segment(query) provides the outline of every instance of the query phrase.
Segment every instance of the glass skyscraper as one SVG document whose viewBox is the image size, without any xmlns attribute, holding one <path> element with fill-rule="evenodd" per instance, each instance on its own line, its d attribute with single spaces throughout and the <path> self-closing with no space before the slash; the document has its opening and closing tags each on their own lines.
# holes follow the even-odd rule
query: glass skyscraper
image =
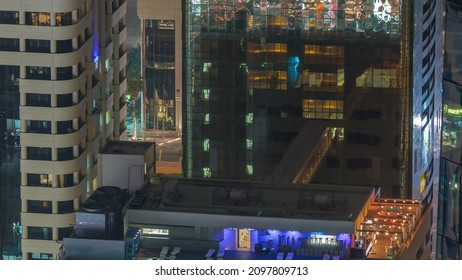
<svg viewBox="0 0 462 280">
<path fill-rule="evenodd" d="M 437 259 L 462 259 L 462 238 L 461 233 L 462 227 L 461 220 L 462 214 L 461 209 L 462 193 L 460 190 L 462 181 L 461 177 L 462 157 L 462 101 L 461 97 L 462 89 L 462 54 L 460 51 L 460 46 L 462 33 L 460 28 L 462 25 L 462 1 L 454 1 L 446 0 L 445 37 L 445 53 L 443 81 L 443 123 L 440 180 L 438 219 L 438 236 Z"/>
<path fill-rule="evenodd" d="M 412 36 L 410 32 L 412 17 L 410 3 L 396 0 L 375 1 L 369 0 L 350 1 L 332 0 L 300 1 L 193 0 L 184 2 L 184 93 L 184 170 L 186 177 L 244 178 L 270 176 L 305 122 L 322 122 L 334 129 L 334 140 L 311 182 L 380 186 L 384 196 L 411 197 L 411 152 L 410 148 L 412 76 L 411 67 Z"/>
</svg>

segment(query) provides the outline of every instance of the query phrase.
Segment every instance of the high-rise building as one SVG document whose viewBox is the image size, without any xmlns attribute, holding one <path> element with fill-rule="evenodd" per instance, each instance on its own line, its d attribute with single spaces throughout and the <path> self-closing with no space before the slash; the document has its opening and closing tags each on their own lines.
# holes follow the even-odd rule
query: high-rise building
<svg viewBox="0 0 462 280">
<path fill-rule="evenodd" d="M 323 137 L 333 137 L 326 153 L 314 167 L 316 171 L 309 181 L 336 184 L 380 186 L 383 196 L 424 198 L 437 177 L 439 163 L 433 159 L 439 152 L 439 129 L 441 46 L 439 42 L 442 13 L 437 1 L 359 0 L 268 1 L 262 0 L 206 1 L 183 1 L 184 84 L 183 96 L 184 104 L 184 164 L 183 169 L 186 177 L 243 178 L 270 176 L 304 124 L 309 122 L 331 128 Z"/>
<path fill-rule="evenodd" d="M 2 162 L 1 173 L 2 214 L 1 219 L 3 247 L 8 246 L 21 253 L 24 259 L 51 259 L 59 252 L 60 240 L 70 232 L 75 224 L 75 212 L 79 207 L 81 201 L 98 186 L 97 153 L 109 140 L 126 138 L 125 118 L 126 114 L 126 75 L 125 71 L 126 57 L 125 39 L 127 35 L 125 19 L 126 7 L 125 0 L 59 0 L 25 1 L 0 0 L 0 70 L 1 74 L 0 103 L 1 154 Z M 10 231 L 14 224 L 15 232 Z"/>
<path fill-rule="evenodd" d="M 442 23 L 443 7 L 439 1 L 357 0 L 268 1 L 264 0 L 204 1 L 184 1 L 183 12 L 183 79 L 184 83 L 183 168 L 186 177 L 272 179 L 275 175 L 275 168 L 292 145 L 297 141 L 298 149 L 312 149 L 314 158 L 304 167 L 307 171 L 302 182 L 380 186 L 382 196 L 419 199 L 432 206 L 436 201 L 438 181 L 441 122 Z M 434 227 L 425 246 L 434 246 L 436 242 L 436 228 Z M 311 128 L 313 133 L 305 132 L 305 139 L 294 141 L 301 130 Z"/>
<path fill-rule="evenodd" d="M 445 33 L 443 87 L 443 124 L 442 139 L 441 162 L 439 189 L 437 259 L 462 259 L 462 209 L 461 205 L 462 197 L 462 193 L 460 190 L 462 182 L 461 174 L 462 158 L 462 100 L 460 96 L 462 88 L 462 54 L 460 51 L 460 45 L 462 33 L 461 29 L 462 23 L 461 17 L 462 13 L 462 1 L 446 0 Z"/>
<path fill-rule="evenodd" d="M 182 79 L 181 65 L 182 65 L 181 47 L 182 21 L 181 0 L 168 1 L 158 0 L 137 0 L 137 11 L 138 15 L 141 19 L 142 38 L 142 73 L 146 83 L 146 88 L 144 92 L 142 111 L 142 119 L 145 129 L 166 130 L 182 131 L 182 105 L 181 101 Z"/>
</svg>

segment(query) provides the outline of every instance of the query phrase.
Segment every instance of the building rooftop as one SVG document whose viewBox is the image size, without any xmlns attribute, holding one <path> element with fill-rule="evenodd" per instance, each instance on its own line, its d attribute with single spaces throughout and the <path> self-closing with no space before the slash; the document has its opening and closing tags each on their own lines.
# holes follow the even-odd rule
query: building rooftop
<svg viewBox="0 0 462 280">
<path fill-rule="evenodd" d="M 182 179 L 161 179 L 159 183 L 150 184 L 140 191 L 129 205 L 129 209 L 138 209 L 143 210 L 228 215 L 279 218 L 332 220 L 353 221 L 358 217 L 363 208 L 373 195 L 373 188 L 367 187 L 324 185 L 317 184 L 301 185 L 285 183 L 246 182 L 238 181 Z"/>
<path fill-rule="evenodd" d="M 156 144 L 153 142 L 148 142 L 126 141 L 110 141 L 104 148 L 101 153 L 104 154 L 115 154 L 138 155 L 144 155 L 149 148 Z"/>
</svg>

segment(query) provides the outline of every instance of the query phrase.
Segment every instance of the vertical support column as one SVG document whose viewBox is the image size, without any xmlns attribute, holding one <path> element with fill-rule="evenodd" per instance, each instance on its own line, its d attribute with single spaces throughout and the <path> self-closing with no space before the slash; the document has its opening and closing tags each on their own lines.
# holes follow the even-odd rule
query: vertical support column
<svg viewBox="0 0 462 280">
<path fill-rule="evenodd" d="M 51 134 L 55 134 L 59 133 L 57 131 L 57 122 L 55 121 L 51 121 Z"/>
<path fill-rule="evenodd" d="M 57 227 L 53 227 L 52 230 L 52 240 L 58 240 L 58 229 Z"/>
<path fill-rule="evenodd" d="M 74 145 L 73 148 L 73 157 L 76 158 L 79 156 L 79 147 L 78 145 Z"/>
<path fill-rule="evenodd" d="M 73 201 L 73 203 L 74 211 L 78 211 L 80 206 L 79 200 L 78 198 L 74 198 Z"/>
<path fill-rule="evenodd" d="M 20 78 L 22 79 L 26 79 L 26 67 L 25 65 L 21 65 L 20 68 Z"/>
<path fill-rule="evenodd" d="M 55 40 L 50 40 L 50 52 L 52 53 L 56 53 L 57 51 L 57 41 Z"/>
<path fill-rule="evenodd" d="M 58 212 L 58 201 L 54 201 L 56 200 L 52 201 L 52 214 L 57 214 Z"/>
<path fill-rule="evenodd" d="M 25 173 L 21 173 L 21 185 L 25 186 L 28 185 L 27 176 L 27 174 Z M 21 148 L 22 150 L 22 147 Z"/>
<path fill-rule="evenodd" d="M 79 20 L 78 10 L 77 9 L 73 11 L 72 12 L 72 23 L 74 24 L 78 22 Z"/>
<path fill-rule="evenodd" d="M 52 148 L 52 161 L 57 161 L 58 159 L 58 149 L 56 148 Z"/>
<path fill-rule="evenodd" d="M 56 14 L 55 12 L 51 12 L 50 15 L 50 25 L 52 26 L 56 26 Z"/>
<path fill-rule="evenodd" d="M 26 106 L 26 93 L 22 92 L 20 92 L 20 105 L 22 106 Z"/>
<path fill-rule="evenodd" d="M 27 147 L 25 145 L 21 145 L 21 159 L 27 159 Z"/>
<path fill-rule="evenodd" d="M 79 96 L 78 92 L 73 92 L 72 94 L 72 98 L 73 104 L 75 104 L 79 103 Z"/>
<path fill-rule="evenodd" d="M 52 93 L 51 96 L 51 106 L 52 108 L 56 108 L 57 106 L 57 95 Z"/>
<path fill-rule="evenodd" d="M 73 184 L 76 185 L 81 182 L 78 181 L 80 181 L 79 178 L 80 180 L 79 176 L 79 172 L 73 172 Z"/>
<path fill-rule="evenodd" d="M 79 122 L 77 117 L 76 119 L 74 119 L 72 120 L 73 130 L 75 131 L 79 130 Z"/>
<path fill-rule="evenodd" d="M 27 201 L 29 201 L 25 199 L 21 199 L 21 212 L 26 213 L 28 212 Z M 23 233 L 23 238 L 24 236 L 24 235 Z M 23 232 L 24 233 L 24 229 Z"/>
<path fill-rule="evenodd" d="M 22 38 L 19 39 L 20 47 L 19 45 L 20 52 L 25 52 L 26 50 L 26 39 Z"/>
<path fill-rule="evenodd" d="M 72 70 L 73 76 L 74 78 L 78 76 L 79 75 L 78 66 L 77 64 L 73 65 L 72 66 Z"/>
<path fill-rule="evenodd" d="M 27 123 L 25 119 L 21 119 L 21 133 L 26 133 L 27 131 Z M 22 144 L 21 147 L 24 147 Z"/>
<path fill-rule="evenodd" d="M 78 37 L 74 37 L 76 38 L 72 38 L 72 48 L 73 50 L 77 50 L 79 47 L 78 41 Z"/>
<path fill-rule="evenodd" d="M 56 81 L 57 79 L 57 68 L 55 67 L 51 67 L 51 79 L 52 81 Z"/>
<path fill-rule="evenodd" d="M 25 25 L 25 12 L 21 11 L 19 13 L 19 24 L 21 25 Z"/>
<path fill-rule="evenodd" d="M 54 179 L 53 177 L 52 184 L 52 188 L 63 187 L 59 184 L 57 183 L 60 183 L 60 179 L 62 178 L 59 178 L 63 175 L 58 175 L 57 174 L 53 175 Z"/>
</svg>

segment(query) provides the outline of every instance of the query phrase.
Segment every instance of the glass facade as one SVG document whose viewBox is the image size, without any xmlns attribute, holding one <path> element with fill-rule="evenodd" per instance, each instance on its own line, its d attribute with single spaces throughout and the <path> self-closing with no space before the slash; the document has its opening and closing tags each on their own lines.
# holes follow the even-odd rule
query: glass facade
<svg viewBox="0 0 462 280">
<path fill-rule="evenodd" d="M 245 178 L 271 175 L 274 169 L 305 122 L 323 122 L 332 127 L 343 128 L 345 138 L 332 144 L 312 182 L 382 186 L 382 195 L 404 197 L 410 192 L 405 187 L 409 179 L 407 175 L 409 102 L 409 37 L 405 27 L 409 13 L 399 0 L 316 1 L 280 0 L 269 1 L 227 0 L 184 0 L 183 37 L 184 64 L 183 75 L 184 124 L 183 135 L 184 171 L 186 177 Z M 208 148 L 204 151 L 203 144 L 206 139 Z M 337 163 L 333 166 L 326 158 Z M 363 161 L 370 164 L 355 164 Z"/>
<path fill-rule="evenodd" d="M 20 174 L 19 170 L 20 164 L 20 131 L 19 108 L 19 83 L 17 79 L 19 76 L 19 66 L 0 65 L 0 228 L 0 243 L 2 251 L 2 255 L 6 258 L 20 254 L 19 243 L 19 236 L 15 226 L 20 220 Z"/>
<path fill-rule="evenodd" d="M 445 50 L 443 78 L 443 123 L 442 142 L 439 192 L 437 254 L 437 259 L 462 259 L 462 238 L 461 234 L 462 208 L 461 176 L 462 160 L 462 101 L 461 97 L 462 91 L 462 55 L 459 50 L 462 42 L 462 32 L 460 28 L 462 24 L 461 16 L 462 12 L 462 1 L 446 1 L 445 36 Z"/>
<path fill-rule="evenodd" d="M 145 59 L 143 60 L 144 66 L 146 85 L 146 104 L 145 108 L 146 124 L 146 129 L 175 130 L 175 39 L 175 21 L 171 20 L 151 20 L 147 19 L 143 20 L 145 41 Z"/>
</svg>

